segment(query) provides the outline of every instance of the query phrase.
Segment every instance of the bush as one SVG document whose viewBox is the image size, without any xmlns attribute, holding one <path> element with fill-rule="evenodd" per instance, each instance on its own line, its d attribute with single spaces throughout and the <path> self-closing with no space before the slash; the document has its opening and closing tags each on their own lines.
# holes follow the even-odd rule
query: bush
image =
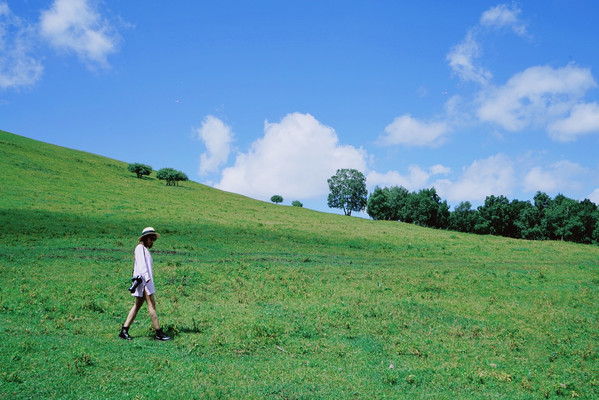
<svg viewBox="0 0 599 400">
<path fill-rule="evenodd" d="M 167 186 L 179 185 L 178 184 L 179 181 L 187 181 L 188 179 L 187 175 L 180 171 L 176 170 L 172 168 L 163 168 L 158 171 L 156 177 L 160 180 L 165 180 Z"/>
<path fill-rule="evenodd" d="M 152 167 L 148 165 L 137 163 L 133 163 L 128 165 L 128 171 L 136 174 L 137 178 L 141 178 L 140 179 L 144 176 L 149 176 L 152 171 Z"/>
<path fill-rule="evenodd" d="M 284 202 L 283 201 L 283 197 L 279 195 L 273 195 L 270 200 L 274 203 L 276 204 Z"/>
<path fill-rule="evenodd" d="M 292 206 L 299 207 L 303 207 L 303 204 L 299 201 L 296 200 L 292 202 Z"/>
</svg>

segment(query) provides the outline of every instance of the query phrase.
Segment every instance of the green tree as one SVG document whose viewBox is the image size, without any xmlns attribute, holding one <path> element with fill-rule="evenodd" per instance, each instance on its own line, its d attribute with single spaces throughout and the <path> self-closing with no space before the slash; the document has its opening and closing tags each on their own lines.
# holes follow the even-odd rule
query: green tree
<svg viewBox="0 0 599 400">
<path fill-rule="evenodd" d="M 545 209 L 548 208 L 552 201 L 552 200 L 549 195 L 543 192 L 539 191 L 538 191 L 535 195 L 533 199 L 534 203 L 534 205 L 539 211 L 544 212 Z"/>
<path fill-rule="evenodd" d="M 537 211 L 536 220 L 537 225 L 531 228 L 533 234 L 529 238 L 533 238 L 541 240 L 549 239 L 549 234 L 547 226 L 546 212 L 547 208 L 551 205 L 552 201 L 551 197 L 544 192 L 538 191 L 535 195 L 533 199 L 533 204 Z"/>
<path fill-rule="evenodd" d="M 367 212 L 370 217 L 374 220 L 393 220 L 393 211 L 390 204 L 389 199 L 389 188 L 381 188 L 377 186 L 372 194 L 368 197 L 367 204 Z"/>
<path fill-rule="evenodd" d="M 597 219 L 593 233 L 593 242 L 599 244 L 599 216 Z"/>
<path fill-rule="evenodd" d="M 157 173 L 156 177 L 160 180 L 165 180 L 167 186 L 173 186 L 178 185 L 178 182 L 183 181 L 187 181 L 188 179 L 187 175 L 180 171 L 176 170 L 172 168 L 161 168 Z"/>
<path fill-rule="evenodd" d="M 588 244 L 596 240 L 596 235 L 595 231 L 599 217 L 599 210 L 595 204 L 587 199 L 580 202 L 566 197 L 559 193 L 550 203 L 546 209 L 544 221 L 547 228 L 548 236 L 552 239 L 556 239 Z"/>
<path fill-rule="evenodd" d="M 585 199 L 579 203 L 579 217 L 582 224 L 582 229 L 580 238 L 576 238 L 576 242 L 588 244 L 593 242 L 594 231 L 599 217 L 599 208 L 593 202 L 588 199 Z"/>
<path fill-rule="evenodd" d="M 327 202 L 329 207 L 343 209 L 345 215 L 350 216 L 352 211 L 360 212 L 366 209 L 368 193 L 366 186 L 366 178 L 360 171 L 353 169 L 338 169 L 335 175 L 327 180 L 330 191 Z"/>
<path fill-rule="evenodd" d="M 144 176 L 149 176 L 152 171 L 152 167 L 148 165 L 137 163 L 132 163 L 128 165 L 128 171 L 136 174 L 137 178 L 141 178 L 140 179 Z"/>
<path fill-rule="evenodd" d="M 515 199 L 510 202 L 507 212 L 508 218 L 506 230 L 503 234 L 505 236 L 515 238 L 523 238 L 522 229 L 522 224 L 520 224 L 520 216 L 526 214 L 529 209 L 533 208 L 532 204 L 528 201 L 523 201 Z"/>
<path fill-rule="evenodd" d="M 496 196 L 492 195 L 486 197 L 484 205 L 478 207 L 479 217 L 474 229 L 475 229 L 475 233 L 484 234 L 488 234 L 500 236 L 506 236 L 510 222 L 509 200 L 504 196 Z"/>
<path fill-rule="evenodd" d="M 413 223 L 419 226 L 437 228 L 447 228 L 449 220 L 449 207 L 446 201 L 442 201 L 436 192 L 435 187 L 428 189 L 423 189 L 418 192 L 413 192 L 406 196 L 404 205 L 400 210 L 399 215 L 401 220 L 408 223 Z"/>
<path fill-rule="evenodd" d="M 449 220 L 449 229 L 461 232 L 472 233 L 478 217 L 477 210 L 473 209 L 471 203 L 467 201 L 461 203 L 455 207 L 454 211 L 450 213 Z"/>
<path fill-rule="evenodd" d="M 272 202 L 276 204 L 284 202 L 283 201 L 283 197 L 279 195 L 274 195 L 270 198 L 271 202 Z"/>
<path fill-rule="evenodd" d="M 411 197 L 412 206 L 411 208 L 414 215 L 414 223 L 420 226 L 438 228 L 442 229 L 448 227 L 449 211 L 449 207 L 446 201 L 441 201 L 440 196 L 436 193 L 436 189 L 433 187 L 428 189 L 421 189 L 418 193 Z"/>
<path fill-rule="evenodd" d="M 367 212 L 372 219 L 377 220 L 403 221 L 402 215 L 404 215 L 407 201 L 410 194 L 408 190 L 402 187 L 395 186 L 390 188 L 381 188 L 377 186 L 369 197 L 367 203 Z"/>
<path fill-rule="evenodd" d="M 292 202 L 292 206 L 297 207 L 303 207 L 303 205 L 300 201 L 296 200 Z"/>
<path fill-rule="evenodd" d="M 578 202 L 568 198 L 562 194 L 558 194 L 549 205 L 545 211 L 545 223 L 547 227 L 547 232 L 550 239 L 572 241 L 578 230 L 582 230 L 582 224 L 578 216 Z"/>
<path fill-rule="evenodd" d="M 558 194 L 549 205 L 545 211 L 545 219 L 549 238 L 556 240 L 574 241 L 577 236 L 581 236 L 583 229 L 583 225 L 580 219 L 579 210 L 580 206 L 578 202 L 572 199 L 568 198 L 561 194 Z"/>
<path fill-rule="evenodd" d="M 546 238 L 546 234 L 542 224 L 542 212 L 540 208 L 529 203 L 529 204 L 521 209 L 516 219 L 515 224 L 520 234 L 520 238 L 532 240 L 542 240 Z"/>
</svg>

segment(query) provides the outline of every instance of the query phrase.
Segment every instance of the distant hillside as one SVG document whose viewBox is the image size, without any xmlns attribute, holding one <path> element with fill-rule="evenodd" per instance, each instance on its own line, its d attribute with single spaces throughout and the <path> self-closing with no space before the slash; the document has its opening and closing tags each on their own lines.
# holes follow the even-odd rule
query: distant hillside
<svg viewBox="0 0 599 400">
<path fill-rule="evenodd" d="M 182 223 L 203 225 L 209 224 L 259 227 L 267 231 L 275 230 L 279 225 L 286 231 L 296 231 L 321 235 L 331 233 L 360 238 L 367 236 L 371 238 L 386 237 L 372 227 L 383 226 L 404 232 L 420 231 L 417 227 L 401 224 L 388 224 L 319 212 L 301 208 L 276 205 L 225 192 L 190 181 L 182 183 L 177 187 L 169 187 L 155 178 L 155 170 L 150 176 L 139 179 L 127 170 L 127 163 L 84 152 L 69 149 L 36 141 L 0 130 L 0 167 L 4 170 L 0 180 L 4 191 L 0 206 L 4 210 L 11 209 L 29 213 L 72 214 L 98 222 L 104 218 L 104 224 L 119 218 L 131 221 L 136 226 L 118 227 L 109 234 L 126 237 L 138 231 L 140 225 L 170 225 Z M 102 226 L 96 226 L 94 231 L 101 233 L 105 230 Z"/>
</svg>

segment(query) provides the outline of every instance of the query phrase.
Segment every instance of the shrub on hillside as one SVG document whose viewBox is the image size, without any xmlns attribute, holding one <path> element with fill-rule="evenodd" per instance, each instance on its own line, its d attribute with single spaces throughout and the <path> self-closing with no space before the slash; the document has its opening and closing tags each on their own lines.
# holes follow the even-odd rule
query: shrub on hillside
<svg viewBox="0 0 599 400">
<path fill-rule="evenodd" d="M 165 180 L 167 186 L 171 186 L 178 185 L 178 181 L 187 181 L 188 179 L 187 175 L 180 171 L 176 170 L 172 168 L 161 168 L 157 173 L 156 177 L 160 180 Z"/>
<path fill-rule="evenodd" d="M 274 203 L 276 204 L 284 202 L 283 201 L 283 197 L 279 195 L 273 195 L 270 200 Z"/>
<path fill-rule="evenodd" d="M 128 165 L 128 171 L 136 174 L 137 178 L 141 178 L 140 179 L 144 176 L 149 176 L 152 171 L 152 167 L 148 165 L 137 163 L 132 163 Z"/>
</svg>

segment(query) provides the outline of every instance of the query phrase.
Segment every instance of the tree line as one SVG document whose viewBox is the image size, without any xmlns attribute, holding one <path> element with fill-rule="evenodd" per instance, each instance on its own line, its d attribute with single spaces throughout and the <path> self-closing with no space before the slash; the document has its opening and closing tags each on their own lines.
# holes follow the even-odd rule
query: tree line
<svg viewBox="0 0 599 400">
<path fill-rule="evenodd" d="M 599 207 L 590 200 L 577 201 L 560 194 L 552 198 L 544 192 L 537 192 L 532 201 L 510 200 L 504 196 L 487 196 L 483 205 L 474 209 L 469 201 L 462 202 L 451 212 L 447 201 L 441 199 L 434 187 L 411 192 L 403 187 L 376 187 L 373 193 L 368 195 L 365 176 L 359 171 L 352 169 L 339 169 L 328 181 L 330 192 L 328 199 L 328 207 L 343 209 L 345 215 L 351 215 L 352 211 L 366 211 L 372 219 L 406 222 L 425 227 L 450 230 L 468 233 L 484 234 L 534 240 L 560 240 L 588 244 L 592 243 L 599 244 Z"/>
<path fill-rule="evenodd" d="M 376 187 L 373 193 L 368 197 L 366 209 L 369 216 L 375 220 L 389 220 L 405 222 L 427 227 L 479 234 L 485 234 L 535 240 L 561 240 L 587 244 L 599 242 L 599 207 L 588 199 L 577 201 L 560 194 L 552 198 L 544 192 L 537 192 L 532 201 L 510 200 L 504 196 L 487 196 L 483 205 L 474 209 L 469 201 L 462 202 L 451 212 L 447 202 L 441 199 L 434 188 L 424 189 L 417 192 L 411 192 L 402 187 Z"/>
</svg>

